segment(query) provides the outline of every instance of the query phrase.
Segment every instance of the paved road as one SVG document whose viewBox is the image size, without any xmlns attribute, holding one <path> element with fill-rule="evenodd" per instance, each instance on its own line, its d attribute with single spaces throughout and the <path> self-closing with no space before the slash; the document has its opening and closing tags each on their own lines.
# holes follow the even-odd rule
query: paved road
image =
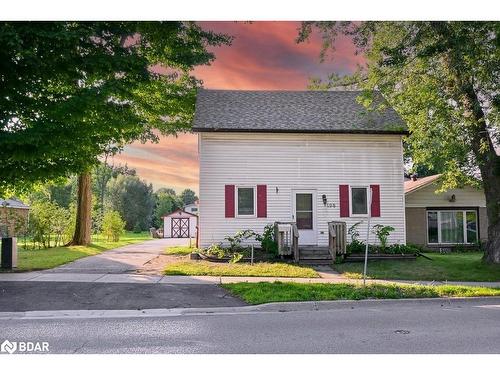
<svg viewBox="0 0 500 375">
<path fill-rule="evenodd" d="M 163 252 L 168 246 L 186 245 L 189 240 L 185 239 L 170 238 L 168 239 L 159 239 L 151 240 L 136 244 L 129 245 L 106 251 L 98 255 L 82 258 L 70 263 L 49 270 L 43 271 L 46 273 L 82 273 L 86 274 L 97 273 L 119 273 L 132 272 L 142 267 L 148 262 L 155 258 Z"/>
<path fill-rule="evenodd" d="M 2 318 L 0 340 L 49 341 L 51 353 L 300 353 L 500 353 L 500 298 L 460 301 L 362 301 L 358 302 L 282 305 L 273 305 L 192 312 L 184 311 L 177 315 L 170 312 L 149 318 L 147 312 L 137 312 L 128 317 L 60 318 Z"/>
</svg>

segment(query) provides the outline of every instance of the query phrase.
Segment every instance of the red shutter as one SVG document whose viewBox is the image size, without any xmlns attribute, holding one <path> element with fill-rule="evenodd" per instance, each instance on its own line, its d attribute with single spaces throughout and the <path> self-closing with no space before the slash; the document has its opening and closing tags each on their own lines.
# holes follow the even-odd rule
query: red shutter
<svg viewBox="0 0 500 375">
<path fill-rule="evenodd" d="M 257 217 L 262 218 L 268 217 L 267 216 L 267 185 L 257 185 Z"/>
<path fill-rule="evenodd" d="M 340 208 L 340 217 L 349 217 L 349 185 L 339 185 Z"/>
<path fill-rule="evenodd" d="M 225 185 L 225 217 L 228 218 L 234 218 L 235 216 L 235 185 Z"/>
<path fill-rule="evenodd" d="M 370 185 L 372 192 L 371 217 L 379 217 L 381 216 L 380 203 L 380 185 Z"/>
</svg>

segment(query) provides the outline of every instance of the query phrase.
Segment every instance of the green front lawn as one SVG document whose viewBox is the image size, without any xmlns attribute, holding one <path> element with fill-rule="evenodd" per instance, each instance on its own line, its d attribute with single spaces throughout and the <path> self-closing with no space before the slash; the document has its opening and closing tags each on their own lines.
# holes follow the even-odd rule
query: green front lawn
<svg viewBox="0 0 500 375">
<path fill-rule="evenodd" d="M 193 251 L 197 251 L 198 249 L 194 247 L 184 246 L 173 246 L 175 247 L 170 247 L 166 248 L 165 253 L 167 255 L 188 255 L 192 253 Z"/>
<path fill-rule="evenodd" d="M 116 242 L 109 242 L 103 237 L 96 237 L 96 239 L 90 246 L 79 246 L 59 247 L 44 249 L 26 250 L 21 247 L 21 240 L 18 244 L 18 271 L 29 271 L 53 268 L 86 256 L 96 255 L 104 251 L 122 246 L 142 242 L 151 238 L 148 232 L 137 233 L 127 232 Z"/>
<path fill-rule="evenodd" d="M 481 259 L 483 254 L 481 253 L 458 253 L 446 254 L 426 253 L 427 256 L 433 259 L 432 261 L 419 256 L 415 261 L 390 260 L 376 261 L 369 261 L 367 274 L 371 278 L 379 279 L 406 280 L 425 280 L 448 281 L 500 281 L 500 265 L 492 265 L 483 263 Z M 344 263 L 334 265 L 334 269 L 350 278 L 361 278 L 363 270 L 363 262 L 358 263 Z"/>
<path fill-rule="evenodd" d="M 181 261 L 168 264 L 164 271 L 165 275 L 197 275 L 220 276 L 248 276 L 291 277 L 301 277 L 310 278 L 319 277 L 313 268 L 285 263 L 258 262 L 253 265 L 246 263 L 237 263 L 233 264 L 225 263 L 216 263 L 205 261 L 194 261 Z"/>
<path fill-rule="evenodd" d="M 448 297 L 468 297 L 491 296 L 500 296 L 500 288 L 469 287 L 463 286 L 426 286 L 391 284 L 370 284 L 366 286 L 349 284 L 317 284 L 285 283 L 277 282 L 273 283 L 261 282 L 259 283 L 246 283 L 224 284 L 222 286 L 236 296 L 251 304 L 257 304 L 273 302 L 340 300 L 384 299 L 423 298 Z"/>
</svg>

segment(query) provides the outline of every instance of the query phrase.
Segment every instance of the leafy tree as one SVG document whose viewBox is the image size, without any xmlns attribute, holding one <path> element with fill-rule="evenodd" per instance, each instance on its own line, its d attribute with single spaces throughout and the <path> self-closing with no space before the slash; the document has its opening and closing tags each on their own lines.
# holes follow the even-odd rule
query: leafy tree
<svg viewBox="0 0 500 375">
<path fill-rule="evenodd" d="M 111 148 L 117 152 L 126 143 L 136 140 L 157 140 L 154 128 L 163 134 L 171 134 L 189 129 L 193 114 L 196 90 L 200 83 L 190 73 L 195 66 L 210 63 L 215 57 L 205 47 L 231 43 L 229 37 L 203 30 L 193 22 L 71 22 L 0 22 L 0 82 L 0 185 L 0 194 L 5 195 L 11 190 L 26 190 L 34 183 L 47 181 L 74 173 L 79 173 L 78 184 L 77 219 L 72 244 L 86 244 L 90 243 L 91 211 L 91 180 L 90 171 L 98 162 L 98 157 Z"/>
<path fill-rule="evenodd" d="M 93 207 L 93 227 L 97 233 L 101 231 L 102 221 L 104 216 L 105 206 L 105 202 L 108 195 L 108 184 L 111 179 L 116 178 L 120 175 L 126 175 L 135 176 L 137 172 L 133 169 L 129 169 L 127 165 L 123 166 L 108 165 L 108 158 L 110 154 L 109 152 L 105 154 L 103 160 L 92 170 L 92 193 L 96 198 Z"/>
<path fill-rule="evenodd" d="M 129 176 L 121 175 L 115 179 L 110 181 L 109 188 L 109 202 L 111 210 L 118 212 L 125 221 L 127 230 L 134 230 L 137 228 L 144 230 L 148 229 L 151 222 L 152 213 L 155 203 L 152 185 L 146 183 L 136 176 Z"/>
<path fill-rule="evenodd" d="M 500 69 L 500 22 L 403 22 L 368 22 L 360 23 L 338 22 L 307 22 L 303 25 L 297 41 L 305 41 L 314 29 L 318 29 L 324 41 L 323 58 L 328 49 L 333 46 L 337 35 L 341 33 L 351 36 L 359 52 L 366 56 L 366 65 L 361 67 L 354 75 L 347 77 L 331 76 L 327 82 L 314 81 L 314 86 L 327 89 L 334 86 L 355 84 L 364 90 L 359 102 L 373 108 L 373 91 L 378 90 L 403 118 L 407 122 L 411 135 L 406 141 L 410 146 L 412 159 L 415 163 L 443 172 L 443 189 L 458 187 L 465 183 L 481 185 L 485 193 L 488 221 L 488 241 L 485 247 L 485 261 L 500 263 L 500 157 L 495 149 L 499 147 Z"/>
<path fill-rule="evenodd" d="M 103 221 L 103 233 L 107 238 L 108 241 L 111 240 L 115 242 L 119 241 L 119 237 L 124 233 L 125 229 L 125 223 L 120 216 L 119 212 L 113 211 L 109 211 L 105 213 Z"/>
<path fill-rule="evenodd" d="M 176 196 L 176 192 L 173 188 L 163 187 L 161 188 L 159 188 L 156 192 L 156 194 L 160 194 L 163 193 L 168 194 L 174 196 Z"/>
<path fill-rule="evenodd" d="M 194 203 L 198 198 L 193 190 L 190 189 L 186 189 L 182 191 L 180 195 L 180 199 L 182 200 L 184 206 Z"/>
<path fill-rule="evenodd" d="M 156 205 L 154 210 L 153 219 L 153 225 L 157 228 L 162 227 L 163 223 L 162 216 L 169 214 L 177 209 L 182 208 L 183 204 L 181 199 L 175 195 L 175 192 L 171 189 L 167 189 L 163 188 L 158 190 L 155 195 L 156 197 Z M 174 194 L 171 194 L 172 191 Z"/>
</svg>

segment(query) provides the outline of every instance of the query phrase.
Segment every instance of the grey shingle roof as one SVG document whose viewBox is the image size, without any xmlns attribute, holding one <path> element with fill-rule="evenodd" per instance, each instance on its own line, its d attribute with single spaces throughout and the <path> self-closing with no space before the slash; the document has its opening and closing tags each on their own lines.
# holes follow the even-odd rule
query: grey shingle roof
<svg viewBox="0 0 500 375">
<path fill-rule="evenodd" d="M 1 207 L 14 208 L 25 209 L 29 209 L 29 206 L 25 204 L 21 201 L 15 198 L 3 199 L 0 198 L 0 209 Z"/>
<path fill-rule="evenodd" d="M 301 132 L 324 133 L 372 133 L 407 134 L 405 123 L 391 107 L 383 111 L 369 111 L 356 101 L 359 91 L 247 91 L 225 90 L 202 90 L 198 91 L 195 116 L 193 130 L 199 132 L 209 131 L 264 132 Z"/>
</svg>

